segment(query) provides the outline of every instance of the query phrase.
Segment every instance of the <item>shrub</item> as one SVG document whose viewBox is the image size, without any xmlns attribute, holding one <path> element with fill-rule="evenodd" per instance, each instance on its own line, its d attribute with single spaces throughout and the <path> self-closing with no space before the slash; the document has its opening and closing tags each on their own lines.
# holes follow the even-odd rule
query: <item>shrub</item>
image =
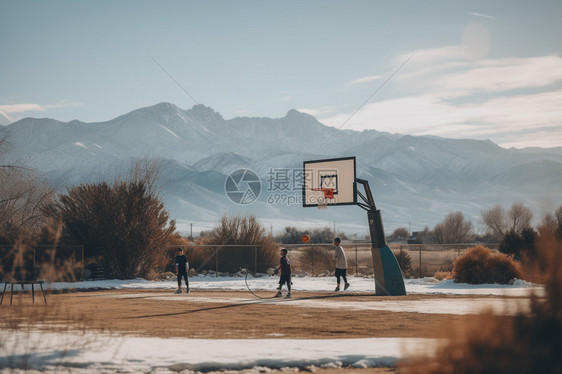
<svg viewBox="0 0 562 374">
<path fill-rule="evenodd" d="M 453 265 L 453 277 L 456 282 L 460 282 L 473 284 L 494 283 L 506 284 L 514 278 L 521 278 L 521 273 L 518 264 L 510 257 L 503 254 L 494 254 L 487 248 L 479 245 L 470 249 L 456 260 Z"/>
<path fill-rule="evenodd" d="M 279 246 L 259 223 L 255 216 L 243 217 L 228 217 L 224 215 L 218 225 L 205 236 L 199 239 L 197 245 L 209 245 L 214 247 L 202 247 L 190 252 L 192 259 L 187 259 L 198 261 L 192 264 L 198 271 L 202 269 L 210 269 L 214 270 L 217 262 L 219 263 L 219 271 L 234 273 L 245 267 L 254 270 L 257 264 L 256 272 L 263 272 L 268 268 L 277 266 L 279 259 Z"/>
<path fill-rule="evenodd" d="M 562 373 L 562 299 L 562 274 L 559 270 L 562 266 L 562 241 L 550 237 L 541 239 L 539 245 L 539 255 L 547 265 L 545 273 L 546 279 L 545 290 L 547 299 L 531 297 L 531 311 L 518 311 L 514 317 L 493 315 L 489 313 L 481 314 L 462 328 L 459 333 L 450 336 L 445 344 L 429 357 L 418 358 L 406 363 L 402 363 L 398 373 L 442 374 L 465 373 L 495 373 L 499 374 L 540 373 Z M 457 329 L 449 328 L 449 332 Z"/>
<path fill-rule="evenodd" d="M 302 254 L 300 258 L 300 268 L 306 271 L 310 271 L 313 275 L 326 270 L 333 271 L 335 266 L 334 259 L 334 251 L 330 251 L 329 249 L 320 247 L 312 246 L 303 249 Z"/>
<path fill-rule="evenodd" d="M 500 252 L 513 256 L 515 260 L 519 261 L 523 260 L 527 262 L 536 260 L 536 248 L 535 243 L 537 240 L 537 233 L 531 228 L 526 228 L 519 232 L 511 231 L 504 235 L 499 248 Z"/>
<path fill-rule="evenodd" d="M 156 176 L 153 165 L 144 166 L 137 163 L 128 179 L 116 181 L 112 186 L 104 182 L 93 184 L 80 184 L 59 197 L 59 201 L 48 211 L 53 218 L 60 217 L 63 224 L 63 240 L 84 245 L 86 259 L 103 261 L 108 275 L 123 279 L 130 279 L 138 276 L 149 277 L 155 269 L 163 269 L 168 261 L 165 250 L 174 238 L 175 222 L 169 220 L 169 215 L 154 188 Z"/>
<path fill-rule="evenodd" d="M 412 262 L 411 257 L 408 252 L 404 251 L 400 251 L 396 253 L 395 254 L 396 258 L 401 269 L 404 275 L 407 276 L 411 275 L 412 269 Z"/>
</svg>

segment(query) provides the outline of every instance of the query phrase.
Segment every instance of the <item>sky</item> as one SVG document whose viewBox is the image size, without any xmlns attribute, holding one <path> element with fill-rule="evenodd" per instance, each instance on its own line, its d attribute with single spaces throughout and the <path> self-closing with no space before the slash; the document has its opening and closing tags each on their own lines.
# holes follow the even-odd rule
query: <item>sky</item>
<svg viewBox="0 0 562 374">
<path fill-rule="evenodd" d="M 490 140 L 504 147 L 562 147 L 562 2 L 558 0 L 538 1 L 336 1 L 332 0 L 288 1 L 105 1 L 0 1 L 0 125 L 26 117 L 93 122 L 106 121 L 136 109 L 168 101 L 185 110 L 198 103 L 210 106 L 227 119 L 238 117 L 282 117 L 293 108 L 312 115 L 325 125 L 352 130 L 371 129 L 393 133 Z"/>
</svg>

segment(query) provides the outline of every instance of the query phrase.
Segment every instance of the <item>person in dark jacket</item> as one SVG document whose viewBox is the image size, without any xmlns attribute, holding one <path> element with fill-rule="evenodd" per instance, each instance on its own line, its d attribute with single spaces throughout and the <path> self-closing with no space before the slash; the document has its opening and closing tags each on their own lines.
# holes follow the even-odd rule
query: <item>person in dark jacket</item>
<svg viewBox="0 0 562 374">
<path fill-rule="evenodd" d="M 279 271 L 280 277 L 278 291 L 275 297 L 282 297 L 282 288 L 285 283 L 287 284 L 288 292 L 286 296 L 287 298 L 291 298 L 291 267 L 289 258 L 287 256 L 287 249 L 283 248 L 281 250 L 280 266 L 276 269 Z"/>
<path fill-rule="evenodd" d="M 178 287 L 176 294 L 182 294 L 181 285 L 181 280 L 182 276 L 185 280 L 186 288 L 186 293 L 189 293 L 189 284 L 187 272 L 189 268 L 189 264 L 186 255 L 183 254 L 183 249 L 178 247 L 178 253 L 175 259 Z"/>
</svg>

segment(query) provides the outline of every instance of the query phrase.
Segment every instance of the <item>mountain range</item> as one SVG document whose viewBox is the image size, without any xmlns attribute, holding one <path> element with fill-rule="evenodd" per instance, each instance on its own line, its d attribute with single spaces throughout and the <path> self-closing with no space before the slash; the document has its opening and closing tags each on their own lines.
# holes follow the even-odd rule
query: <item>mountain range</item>
<svg viewBox="0 0 562 374">
<path fill-rule="evenodd" d="M 259 118 L 239 117 L 226 120 L 212 108 L 199 104 L 186 111 L 170 103 L 160 103 L 153 106 L 139 109 L 105 122 L 87 123 L 79 121 L 62 122 L 52 119 L 26 118 L 0 128 L 0 133 L 9 132 L 9 141 L 14 145 L 11 157 L 23 159 L 61 189 L 80 183 L 110 179 L 130 166 L 131 160 L 156 158 L 162 161 L 161 178 L 161 196 L 181 231 L 188 234 L 192 226 L 194 235 L 212 227 L 223 214 L 254 214 L 269 228 L 278 232 L 288 225 L 309 228 L 328 226 L 351 233 L 367 234 L 366 214 L 358 207 L 331 207 L 326 211 L 302 207 L 300 187 L 291 182 L 293 173 L 301 169 L 303 161 L 310 160 L 356 156 L 358 177 L 369 181 L 377 206 L 381 209 L 387 233 L 398 227 L 407 227 L 414 231 L 431 228 L 450 212 L 461 210 L 478 230 L 481 210 L 500 204 L 507 208 L 515 202 L 522 202 L 534 211 L 537 222 L 545 212 L 551 212 L 562 204 L 562 147 L 548 148 L 505 149 L 489 141 L 392 134 L 373 130 L 353 131 L 325 126 L 310 115 L 292 109 L 282 118 Z M 236 169 L 249 169 L 259 177 L 261 188 L 258 199 L 250 204 L 238 205 L 231 201 L 225 190 L 225 180 Z M 275 188 L 280 178 L 286 178 L 285 189 Z"/>
</svg>

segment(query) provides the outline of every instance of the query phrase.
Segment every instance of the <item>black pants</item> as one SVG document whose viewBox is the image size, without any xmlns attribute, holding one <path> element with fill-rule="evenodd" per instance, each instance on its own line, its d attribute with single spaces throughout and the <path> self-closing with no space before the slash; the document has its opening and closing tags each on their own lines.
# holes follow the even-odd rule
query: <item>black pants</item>
<svg viewBox="0 0 562 374">
<path fill-rule="evenodd" d="M 347 276 L 346 278 L 347 269 L 344 269 L 336 268 L 335 273 L 335 275 L 337 279 L 337 283 L 340 284 L 340 278 L 341 276 L 346 284 L 347 282 Z"/>
<path fill-rule="evenodd" d="M 178 288 L 182 287 L 181 286 L 181 282 L 182 276 L 185 280 L 185 283 L 188 290 L 189 288 L 189 284 L 187 272 L 178 272 L 177 278 L 178 284 Z"/>
</svg>

